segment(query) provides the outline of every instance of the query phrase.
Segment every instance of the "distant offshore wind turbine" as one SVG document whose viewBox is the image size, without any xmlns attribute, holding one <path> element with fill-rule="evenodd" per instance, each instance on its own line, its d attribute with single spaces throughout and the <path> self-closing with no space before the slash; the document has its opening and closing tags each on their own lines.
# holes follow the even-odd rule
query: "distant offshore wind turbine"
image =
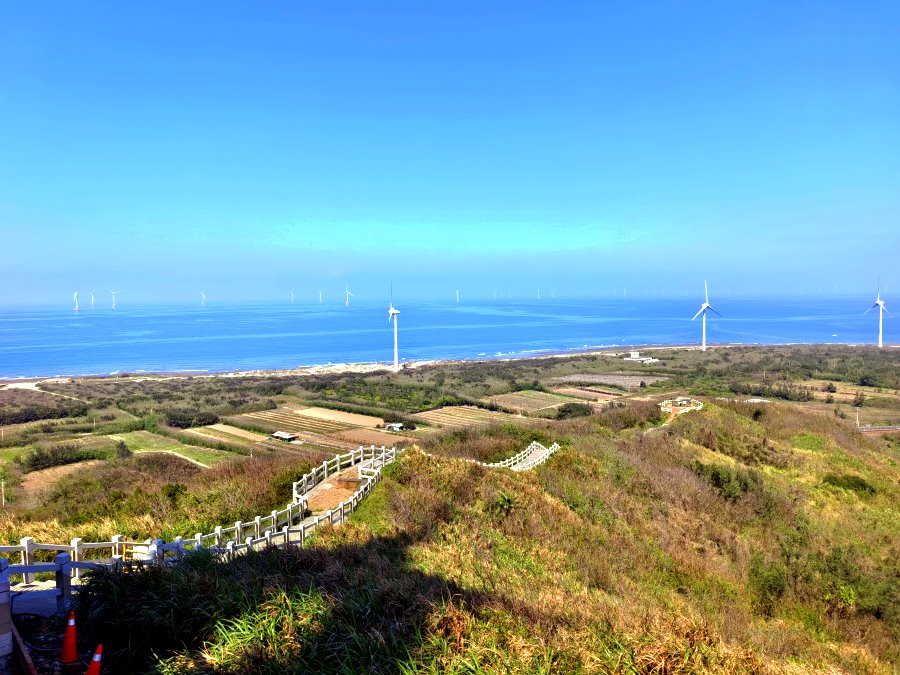
<svg viewBox="0 0 900 675">
<path fill-rule="evenodd" d="M 201 292 L 201 306 L 205 306 L 206 299 L 205 290 L 206 289 L 202 289 Z"/>
<path fill-rule="evenodd" d="M 345 306 L 349 308 L 350 302 L 350 298 L 354 295 L 349 291 L 348 287 L 345 287 Z"/>
<path fill-rule="evenodd" d="M 702 315 L 702 344 L 701 351 L 706 351 L 706 317 L 707 311 L 711 311 L 721 317 L 722 315 L 718 313 L 715 309 L 713 309 L 709 303 L 707 281 L 704 279 L 705 297 L 705 302 L 702 304 L 700 309 L 692 319 L 693 322 L 697 317 Z"/>
<path fill-rule="evenodd" d="M 118 291 L 109 290 L 109 291 L 112 295 L 112 309 L 115 310 L 116 308 L 116 295 Z"/>
<path fill-rule="evenodd" d="M 94 291 L 90 291 L 89 294 L 91 298 L 91 307 L 93 310 L 95 303 L 95 293 Z"/>
<path fill-rule="evenodd" d="M 880 282 L 879 280 L 877 291 L 876 302 L 864 313 L 867 314 L 877 306 L 879 309 L 879 322 L 878 345 L 879 349 L 883 349 L 883 313 L 888 311 L 886 308 L 885 302 L 880 297 Z M 77 309 L 77 301 L 76 303 L 76 311 Z"/>
<path fill-rule="evenodd" d="M 456 304 L 459 304 L 460 300 L 460 292 L 457 288 L 456 293 Z"/>
<path fill-rule="evenodd" d="M 319 304 L 322 304 L 323 300 L 323 291 L 321 290 L 318 291 L 319 297 Z"/>
<path fill-rule="evenodd" d="M 389 324 L 393 319 L 394 327 L 394 362 L 393 367 L 395 371 L 399 370 L 398 338 L 398 320 L 397 318 L 400 312 L 393 306 L 392 297 L 392 285 L 391 287 L 391 296 L 388 315 L 389 319 Z"/>
<path fill-rule="evenodd" d="M 73 295 L 74 303 L 74 311 L 77 312 L 79 311 L 78 298 L 78 291 L 76 290 Z"/>
</svg>

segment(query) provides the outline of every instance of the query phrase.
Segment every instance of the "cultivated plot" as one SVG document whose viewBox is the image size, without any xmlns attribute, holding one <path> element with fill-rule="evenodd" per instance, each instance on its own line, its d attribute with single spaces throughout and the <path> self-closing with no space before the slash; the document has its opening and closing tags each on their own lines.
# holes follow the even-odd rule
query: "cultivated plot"
<svg viewBox="0 0 900 675">
<path fill-rule="evenodd" d="M 233 421 L 238 424 L 249 425 L 272 432 L 280 430 L 295 433 L 301 433 L 306 432 L 324 435 L 331 433 L 353 429 L 354 425 L 339 421 L 300 414 L 291 409 L 279 409 L 245 414 L 228 418 L 226 421 Z"/>
<path fill-rule="evenodd" d="M 504 413 L 491 411 L 471 406 L 449 406 L 415 414 L 413 417 L 430 425 L 448 428 L 460 428 L 516 420 L 516 416 Z"/>
<path fill-rule="evenodd" d="M 639 388 L 642 381 L 647 385 L 670 379 L 666 377 L 647 375 L 618 374 L 576 374 L 554 377 L 552 381 L 563 383 L 586 384 L 597 384 L 630 389 Z"/>
<path fill-rule="evenodd" d="M 515 410 L 525 413 L 533 413 L 545 410 L 551 410 L 564 404 L 573 402 L 573 398 L 552 393 L 530 390 L 525 390 L 492 396 L 484 400 L 507 409 Z"/>
<path fill-rule="evenodd" d="M 112 439 L 124 442 L 128 448 L 134 452 L 160 452 L 174 454 L 205 466 L 210 466 L 239 457 L 236 453 L 184 444 L 174 439 L 144 431 L 135 431 L 127 433 L 110 435 Z"/>
<path fill-rule="evenodd" d="M 384 420 L 377 417 L 330 409 L 317 407 L 296 408 L 296 412 L 301 415 L 323 420 L 328 420 L 361 427 L 375 427 L 383 424 Z"/>
</svg>

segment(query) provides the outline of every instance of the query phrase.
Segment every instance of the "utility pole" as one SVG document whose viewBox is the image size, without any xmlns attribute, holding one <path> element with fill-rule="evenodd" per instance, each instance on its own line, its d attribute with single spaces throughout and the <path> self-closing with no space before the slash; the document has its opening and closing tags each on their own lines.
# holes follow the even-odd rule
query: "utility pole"
<svg viewBox="0 0 900 675">
<path fill-rule="evenodd" d="M 2 500 L 2 506 L 5 507 L 5 480 L 1 480 L 3 481 L 0 481 L 0 500 Z"/>
</svg>

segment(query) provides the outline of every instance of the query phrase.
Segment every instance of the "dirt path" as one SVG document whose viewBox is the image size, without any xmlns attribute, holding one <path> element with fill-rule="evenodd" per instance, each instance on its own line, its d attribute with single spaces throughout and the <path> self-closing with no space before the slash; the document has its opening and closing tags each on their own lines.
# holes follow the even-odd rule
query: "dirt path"
<svg viewBox="0 0 900 675">
<path fill-rule="evenodd" d="M 41 382 L 17 382 L 15 383 L 9 383 L 1 387 L 0 390 L 5 389 L 21 389 L 30 390 L 49 395 L 69 399 L 85 403 L 89 403 L 89 401 L 75 397 L 59 393 L 38 388 L 37 385 Z"/>
<path fill-rule="evenodd" d="M 37 505 L 36 498 L 40 493 L 61 478 L 72 473 L 81 468 L 95 466 L 103 463 L 103 460 L 88 460 L 81 462 L 53 467 L 43 470 L 30 472 L 24 475 L 20 486 L 23 493 L 23 498 L 19 505 L 29 508 Z"/>
<path fill-rule="evenodd" d="M 210 466 L 199 461 L 186 456 L 176 451 L 168 450 L 137 450 L 133 452 L 135 455 L 142 454 L 166 454 L 175 456 L 199 467 L 206 469 L 212 468 Z"/>
<path fill-rule="evenodd" d="M 329 476 L 326 480 L 318 484 L 310 491 L 308 501 L 308 508 L 315 513 L 327 511 L 350 499 L 357 489 L 360 482 L 358 475 L 358 466 L 354 465 L 333 476 Z"/>
</svg>

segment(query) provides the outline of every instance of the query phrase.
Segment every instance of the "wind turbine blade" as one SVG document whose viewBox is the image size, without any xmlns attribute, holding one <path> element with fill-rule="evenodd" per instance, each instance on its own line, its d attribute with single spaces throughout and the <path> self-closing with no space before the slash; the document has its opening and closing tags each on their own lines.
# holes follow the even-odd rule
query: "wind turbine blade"
<svg viewBox="0 0 900 675">
<path fill-rule="evenodd" d="M 692 321 L 699 317 L 705 310 L 705 308 L 701 308 L 692 318 Z"/>
<path fill-rule="evenodd" d="M 873 306 L 867 309 L 863 314 L 863 315 L 867 315 L 871 310 L 872 309 L 878 305 L 873 305 Z"/>
<path fill-rule="evenodd" d="M 705 301 L 708 305 L 709 300 L 708 293 L 708 288 L 707 281 L 705 278 L 704 282 L 705 294 Z"/>
<path fill-rule="evenodd" d="M 710 306 L 708 309 L 720 317 L 723 318 L 722 315 Z"/>
</svg>

